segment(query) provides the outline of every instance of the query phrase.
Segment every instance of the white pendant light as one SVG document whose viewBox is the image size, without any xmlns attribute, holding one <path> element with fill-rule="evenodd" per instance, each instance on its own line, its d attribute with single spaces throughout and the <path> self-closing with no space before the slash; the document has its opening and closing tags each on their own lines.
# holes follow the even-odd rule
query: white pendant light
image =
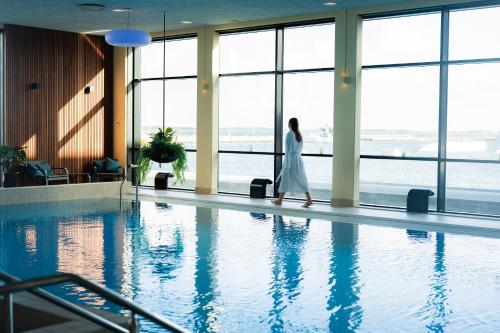
<svg viewBox="0 0 500 333">
<path fill-rule="evenodd" d="M 109 31 L 105 36 L 106 42 L 110 45 L 118 47 L 139 47 L 147 45 L 151 43 L 151 35 L 147 32 L 142 30 L 134 29 L 129 29 L 129 23 L 130 9 L 119 10 L 127 12 L 127 29 L 117 29 Z"/>
</svg>

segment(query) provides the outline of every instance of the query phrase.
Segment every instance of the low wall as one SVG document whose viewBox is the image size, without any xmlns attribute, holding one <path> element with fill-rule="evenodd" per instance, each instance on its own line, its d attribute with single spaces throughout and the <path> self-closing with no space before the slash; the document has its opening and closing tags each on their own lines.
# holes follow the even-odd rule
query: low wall
<svg viewBox="0 0 500 333">
<path fill-rule="evenodd" d="M 49 202 L 84 199 L 109 198 L 118 198 L 119 194 L 121 182 L 103 182 L 99 183 L 77 184 L 52 185 L 46 186 L 21 187 L 11 188 L 0 188 L 0 205 L 22 204 L 26 203 Z M 124 186 L 123 193 L 130 192 L 131 185 L 128 181 Z"/>
</svg>

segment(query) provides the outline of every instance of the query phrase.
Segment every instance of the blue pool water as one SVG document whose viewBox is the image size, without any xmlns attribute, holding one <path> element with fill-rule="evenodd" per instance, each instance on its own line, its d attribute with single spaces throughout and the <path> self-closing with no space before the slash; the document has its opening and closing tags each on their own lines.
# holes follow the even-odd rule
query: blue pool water
<svg viewBox="0 0 500 333">
<path fill-rule="evenodd" d="M 125 212 L 119 213 L 116 200 L 6 207 L 0 207 L 0 269 L 23 278 L 47 275 L 59 271 L 81 274 L 107 286 L 133 299 L 137 302 L 196 332 L 500 332 L 500 239 L 331 222 L 324 220 L 257 214 L 232 210 L 140 202 L 140 210 L 132 210 L 128 203 Z M 95 295 L 75 287 L 66 286 L 51 291 L 97 308 L 118 310 Z M 141 332 L 160 332 L 156 326 L 142 321 Z"/>
</svg>

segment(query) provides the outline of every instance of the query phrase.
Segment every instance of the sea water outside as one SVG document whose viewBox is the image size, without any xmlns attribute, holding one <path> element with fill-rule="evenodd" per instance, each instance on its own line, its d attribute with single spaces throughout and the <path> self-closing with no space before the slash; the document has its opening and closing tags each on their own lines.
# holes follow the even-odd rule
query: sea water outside
<svg viewBox="0 0 500 333">
<path fill-rule="evenodd" d="M 363 158 L 360 167 L 360 202 L 370 204 L 405 207 L 407 191 L 411 188 L 428 188 L 437 193 L 437 161 L 376 160 Z M 477 163 L 447 162 L 447 210 L 497 215 L 500 214 L 500 164 L 490 163 Z M 437 134 L 417 132 L 367 131 L 361 137 L 361 154 L 400 157 L 437 157 Z M 273 180 L 274 161 L 272 156 L 266 155 L 221 154 L 219 156 L 219 185 L 221 192 L 248 193 L 250 181 L 254 178 L 268 178 Z M 449 158 L 461 159 L 490 160 L 494 162 L 500 160 L 500 136 L 492 132 L 469 132 L 450 135 L 448 143 L 447 152 Z M 274 152 L 272 129 L 241 129 L 221 129 L 219 140 L 219 150 L 230 151 Z M 328 201 L 331 197 L 332 171 L 332 157 L 304 157 L 307 175 L 315 198 Z M 329 155 L 333 150 L 332 127 L 326 127 L 304 131 L 304 153 Z M 196 153 L 188 153 L 189 167 L 187 174 L 187 181 L 174 187 L 195 189 Z M 179 140 L 186 143 L 187 148 L 195 149 L 195 140 L 194 129 L 179 129 Z M 160 171 L 170 170 L 168 165 L 155 165 L 145 184 L 152 185 L 155 174 Z M 430 209 L 436 209 L 436 196 L 430 199 Z M 272 186 L 268 186 L 268 195 L 272 195 Z"/>
</svg>

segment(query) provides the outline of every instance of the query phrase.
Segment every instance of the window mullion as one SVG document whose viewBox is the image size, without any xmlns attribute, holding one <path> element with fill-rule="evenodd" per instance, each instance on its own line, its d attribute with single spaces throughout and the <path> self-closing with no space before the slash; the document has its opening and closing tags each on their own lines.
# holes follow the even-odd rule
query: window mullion
<svg viewBox="0 0 500 333">
<path fill-rule="evenodd" d="M 282 142 L 283 138 L 283 68 L 284 32 L 283 28 L 278 28 L 276 31 L 276 46 L 275 51 L 276 57 L 275 68 L 276 72 L 275 77 L 275 135 L 274 139 L 275 145 L 274 150 L 275 154 L 274 159 L 274 179 L 277 179 L 282 167 L 282 158 L 283 146 Z M 278 195 L 278 184 L 274 184 L 274 196 Z"/>
<path fill-rule="evenodd" d="M 440 68 L 439 108 L 439 121 L 438 156 L 438 177 L 437 210 L 441 212 L 446 211 L 446 165 L 447 127 L 448 95 L 448 76 L 449 44 L 449 10 L 443 10 L 441 14 L 441 54 L 440 59 L 441 63 Z"/>
</svg>

